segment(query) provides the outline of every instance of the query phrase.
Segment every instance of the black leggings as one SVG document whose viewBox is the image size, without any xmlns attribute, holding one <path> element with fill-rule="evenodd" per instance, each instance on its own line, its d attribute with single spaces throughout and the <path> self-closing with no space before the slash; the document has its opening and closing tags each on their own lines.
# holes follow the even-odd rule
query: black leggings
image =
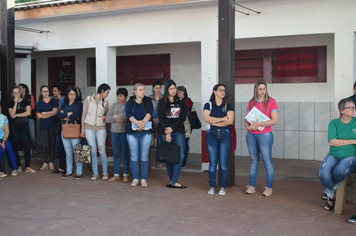
<svg viewBox="0 0 356 236">
<path fill-rule="evenodd" d="M 28 128 L 28 123 L 10 123 L 10 140 L 16 157 L 17 167 L 21 167 L 20 157 L 19 156 L 18 152 L 20 140 L 21 139 L 23 146 L 24 150 L 25 162 L 25 167 L 30 167 L 30 161 L 31 157 L 30 150 L 30 136 Z"/>
<path fill-rule="evenodd" d="M 51 129 L 49 130 L 44 130 L 40 131 L 41 133 L 42 142 L 43 148 L 43 158 L 44 162 L 48 164 L 51 162 L 53 163 L 54 158 L 55 144 L 56 140 L 55 129 Z"/>
</svg>

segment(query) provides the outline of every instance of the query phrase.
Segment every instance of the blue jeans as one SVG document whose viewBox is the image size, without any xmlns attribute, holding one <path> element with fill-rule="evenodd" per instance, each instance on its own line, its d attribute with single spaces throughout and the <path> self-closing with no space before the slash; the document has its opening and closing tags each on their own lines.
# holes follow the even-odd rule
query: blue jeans
<svg viewBox="0 0 356 236">
<path fill-rule="evenodd" d="M 98 130 L 91 130 L 85 129 L 85 134 L 88 144 L 91 148 L 92 166 L 93 171 L 94 175 L 99 175 L 98 171 L 97 154 L 97 147 L 99 147 L 99 152 L 102 163 L 102 171 L 103 176 L 108 174 L 107 169 L 107 157 L 105 148 L 106 136 L 106 129 Z"/>
<path fill-rule="evenodd" d="M 56 150 L 58 155 L 59 163 L 59 168 L 63 170 L 67 169 L 66 168 L 66 155 L 62 140 L 61 136 L 59 135 L 57 135 L 56 140 Z"/>
<path fill-rule="evenodd" d="M 30 136 L 31 143 L 32 147 L 32 151 L 35 152 L 37 151 L 37 144 L 36 135 L 35 124 L 35 120 L 31 118 L 29 118 L 28 121 L 28 128 Z"/>
<path fill-rule="evenodd" d="M 188 155 L 189 151 L 189 142 L 190 138 L 185 138 L 185 148 L 184 157 L 183 164 L 186 164 L 187 162 Z"/>
<path fill-rule="evenodd" d="M 111 132 L 111 139 L 113 151 L 114 159 L 114 174 L 115 174 L 119 175 L 120 171 L 120 148 L 123 161 L 124 172 L 124 176 L 129 176 L 130 168 L 130 162 L 129 155 L 128 151 L 129 149 L 126 137 L 126 133 L 119 133 Z"/>
<path fill-rule="evenodd" d="M 220 165 L 220 174 L 221 178 L 220 183 L 220 188 L 226 188 L 226 185 L 228 177 L 228 160 L 231 143 L 231 131 L 227 129 L 218 129 L 214 130 L 208 129 L 206 136 L 206 144 L 209 157 L 209 182 L 210 188 L 216 188 L 216 183 L 215 179 L 216 179 L 217 166 L 218 160 Z"/>
<path fill-rule="evenodd" d="M 17 166 L 15 154 L 13 150 L 12 146 L 10 142 L 10 140 L 6 140 L 5 145 L 5 151 L 7 154 L 9 160 L 10 160 L 13 170 L 17 170 Z M 1 148 L 0 153 L 0 162 L 1 164 L 1 160 L 3 155 L 3 151 Z M 0 140 L 1 143 L 3 141 L 1 140 Z"/>
<path fill-rule="evenodd" d="M 319 172 L 319 177 L 320 181 L 326 192 L 328 197 L 334 198 L 335 196 L 334 190 L 336 189 L 340 182 L 344 180 L 347 176 L 356 171 L 356 156 L 352 156 L 345 158 L 339 158 L 331 155 L 327 155 L 324 159 L 321 165 Z"/>
<path fill-rule="evenodd" d="M 178 178 L 181 171 L 182 166 L 184 158 L 185 152 L 185 135 L 184 133 L 176 132 L 175 133 L 171 133 L 172 142 L 177 145 L 180 146 L 180 156 L 179 163 L 175 165 L 170 164 L 166 163 L 166 166 L 170 181 L 174 185 L 178 182 Z M 161 142 L 165 142 L 166 138 L 166 135 L 163 135 L 159 134 L 160 143 Z"/>
<path fill-rule="evenodd" d="M 272 188 L 274 176 L 274 168 L 272 160 L 272 148 L 274 140 L 272 132 L 259 134 L 253 134 L 247 131 L 246 140 L 251 160 L 250 170 L 249 185 L 255 187 L 258 172 L 260 157 L 261 156 L 265 167 L 266 173 L 266 178 L 267 180 L 266 187 L 273 189 Z"/>
<path fill-rule="evenodd" d="M 138 159 L 140 156 L 141 164 L 141 179 L 147 180 L 147 177 L 149 165 L 148 155 L 149 157 L 149 151 L 152 139 L 152 135 L 147 131 L 142 131 L 144 132 L 133 132 L 129 134 L 126 135 L 130 151 L 131 165 L 131 169 L 133 177 L 133 179 L 139 179 L 139 174 L 138 165 L 139 167 Z"/>
<path fill-rule="evenodd" d="M 72 174 L 73 165 L 74 147 L 75 145 L 80 143 L 80 138 L 76 139 L 71 139 L 63 138 L 63 134 L 61 133 L 63 145 L 65 150 L 66 156 L 66 160 L 67 166 L 66 173 L 71 174 Z M 77 173 L 78 175 L 82 174 L 82 171 L 83 163 L 77 162 L 76 165 L 77 169 Z"/>
</svg>

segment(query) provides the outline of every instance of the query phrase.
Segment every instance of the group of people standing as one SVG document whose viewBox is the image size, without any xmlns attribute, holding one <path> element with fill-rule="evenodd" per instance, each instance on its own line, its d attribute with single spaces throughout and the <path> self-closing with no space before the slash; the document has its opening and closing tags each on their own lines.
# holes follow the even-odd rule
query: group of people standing
<svg viewBox="0 0 356 236">
<path fill-rule="evenodd" d="M 116 91 L 117 102 L 110 106 L 106 99 L 111 89 L 108 84 L 101 84 L 94 95 L 87 97 L 83 103 L 80 88 L 71 86 L 66 89 L 65 96 L 61 96 L 61 86 L 57 85 L 52 88 L 52 98 L 48 85 L 41 86 L 37 105 L 26 84 L 20 84 L 11 91 L 11 100 L 8 105 L 9 118 L 2 114 L 0 105 L 0 145 L 7 154 L 13 169 L 11 175 L 15 176 L 23 171 L 18 153 L 20 138 L 23 145 L 25 161 L 25 172 L 36 173 L 30 166 L 31 146 L 33 155 L 37 155 L 34 115 L 40 120 L 40 131 L 43 148 L 43 164 L 39 170 L 43 171 L 49 169 L 54 173 L 61 173 L 63 179 L 72 176 L 74 146 L 80 142 L 80 137 L 86 139 L 91 148 L 91 153 L 93 174 L 90 180 L 96 180 L 100 177 L 98 167 L 97 152 L 99 152 L 102 163 L 102 179 L 111 182 L 120 180 L 120 153 L 123 159 L 123 182 L 129 182 L 130 165 L 133 179 L 130 186 L 148 187 L 147 179 L 149 160 L 149 152 L 153 139 L 157 138 L 157 142 L 172 142 L 180 147 L 179 164 L 166 164 L 169 180 L 167 187 L 185 189 L 186 185 L 179 184 L 178 179 L 182 168 L 186 168 L 189 149 L 189 142 L 184 125 L 193 104 L 184 86 L 177 87 L 173 80 L 167 80 L 164 85 L 164 94 L 161 93 L 162 85 L 158 80 L 152 84 L 153 95 L 145 96 L 145 86 L 139 83 L 134 86 L 133 96 L 129 97 L 126 88 L 120 88 Z M 338 105 L 340 117 L 331 121 L 328 130 L 328 140 L 330 144 L 330 151 L 323 161 L 319 173 L 320 181 L 325 190 L 321 197 L 325 201 L 325 209 L 329 211 L 334 208 L 335 191 L 339 183 L 352 173 L 356 172 L 356 131 L 355 104 L 356 94 L 340 101 Z M 274 169 L 272 159 L 273 136 L 271 127 L 278 123 L 278 107 L 276 101 L 267 93 L 267 84 L 263 79 L 255 82 L 252 99 L 248 103 L 247 114 L 255 107 L 270 119 L 264 122 L 243 120 L 247 131 L 246 140 L 251 160 L 249 182 L 245 194 L 252 194 L 256 192 L 255 188 L 259 163 L 261 156 L 266 172 L 266 185 L 262 194 L 267 197 L 273 194 Z M 215 194 L 217 164 L 221 169 L 221 174 L 219 195 L 225 195 L 228 176 L 228 159 L 231 145 L 234 117 L 233 106 L 226 100 L 226 86 L 218 83 L 214 88 L 209 100 L 204 106 L 203 117 L 207 125 L 206 144 L 209 157 L 209 195 Z M 114 176 L 109 179 L 105 146 L 106 142 L 106 123 L 111 123 L 111 138 L 114 157 Z M 66 138 L 57 130 L 59 124 L 74 123 L 82 125 L 79 138 Z M 82 172 L 83 164 L 77 161 L 75 179 L 83 178 Z M 59 158 L 59 168 L 55 171 L 53 163 L 56 150 Z M 6 177 L 5 173 L 0 172 L 0 177 Z M 160 167 L 162 163 L 156 163 L 156 167 Z M 0 161 L 4 153 L 0 152 Z M 354 88 L 356 93 L 356 82 Z"/>
<path fill-rule="evenodd" d="M 67 178 L 73 175 L 73 158 L 74 146 L 79 143 L 81 138 L 85 137 L 91 149 L 91 153 L 93 174 L 90 180 L 96 180 L 100 178 L 97 159 L 97 152 L 99 152 L 102 164 L 102 179 L 111 182 L 120 180 L 120 153 L 123 160 L 123 182 L 129 182 L 129 174 L 131 165 L 132 179 L 131 186 L 148 187 L 147 179 L 149 160 L 149 151 L 152 144 L 152 139 L 156 137 L 158 142 L 172 142 L 180 147 L 180 154 L 179 163 L 175 165 L 166 164 L 169 180 L 167 187 L 185 189 L 185 185 L 179 183 L 178 179 L 182 168 L 186 168 L 189 149 L 189 134 L 187 137 L 184 124 L 193 104 L 184 86 L 177 87 L 173 80 L 167 80 L 164 84 L 164 94 L 161 93 L 162 85 L 157 81 L 152 85 L 153 95 L 145 96 L 145 85 L 138 83 L 133 87 L 133 96 L 128 98 L 128 91 L 124 88 L 120 88 L 116 91 L 117 102 L 110 106 L 106 99 L 111 89 L 109 85 L 103 83 L 98 87 L 97 92 L 83 101 L 80 88 L 72 86 L 67 88 L 64 96 L 61 96 L 61 86 L 57 85 L 52 88 L 53 96 L 49 96 L 50 91 L 48 86 L 41 86 L 39 100 L 36 106 L 27 86 L 21 92 L 21 84 L 11 90 L 12 100 L 8 105 L 10 116 L 10 125 L 7 124 L 7 116 L 0 115 L 0 134 L 1 145 L 8 153 L 13 169 L 13 175 L 21 172 L 21 165 L 18 153 L 18 145 L 20 137 L 24 145 L 26 172 L 36 173 L 34 169 L 30 168 L 30 125 L 29 118 L 35 114 L 40 121 L 40 130 L 43 147 L 43 158 L 44 162 L 40 169 L 42 171 L 49 169 L 54 173 L 62 173 L 61 178 Z M 203 117 L 207 124 L 206 144 L 209 156 L 209 182 L 210 188 L 207 194 L 214 194 L 217 165 L 220 164 L 221 176 L 219 195 L 225 195 L 228 175 L 228 160 L 231 143 L 231 133 L 235 131 L 233 127 L 234 115 L 233 106 L 226 100 L 226 87 L 222 84 L 216 84 L 213 89 L 209 102 L 205 103 Z M 271 127 L 278 122 L 278 108 L 275 100 L 268 95 L 266 81 L 260 80 L 254 86 L 253 96 L 248 105 L 247 112 L 255 107 L 271 119 L 267 122 L 244 122 L 248 132 L 246 138 L 251 159 L 250 180 L 246 190 L 247 194 L 255 193 L 255 188 L 259 159 L 262 155 L 267 174 L 267 182 L 263 195 L 272 196 L 273 172 L 272 153 L 273 137 Z M 114 157 L 114 175 L 109 179 L 105 146 L 107 134 L 106 129 L 106 123 L 111 123 L 111 139 Z M 63 124 L 80 124 L 81 128 L 80 138 L 65 138 L 62 132 L 58 132 L 58 123 Z M 80 180 L 83 176 L 83 164 L 77 161 L 75 178 Z M 54 145 L 60 162 L 58 169 L 54 170 L 53 160 L 55 154 Z M 10 134 L 11 145 L 7 140 Z M 13 155 L 9 154 L 12 145 Z M 266 127 L 260 132 L 260 126 Z M 160 168 L 161 163 L 155 165 Z"/>
</svg>

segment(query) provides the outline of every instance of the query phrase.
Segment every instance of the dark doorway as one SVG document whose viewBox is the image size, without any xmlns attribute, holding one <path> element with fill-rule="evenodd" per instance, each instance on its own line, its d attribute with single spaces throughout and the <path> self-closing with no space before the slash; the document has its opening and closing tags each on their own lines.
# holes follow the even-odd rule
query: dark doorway
<svg viewBox="0 0 356 236">
<path fill-rule="evenodd" d="M 66 89 L 70 86 L 75 86 L 76 82 L 75 81 L 75 58 L 76 57 L 72 56 L 70 57 L 64 57 L 48 58 L 48 85 L 51 91 L 54 85 L 59 84 L 63 85 L 62 86 L 62 95 L 66 95 L 65 94 Z"/>
</svg>

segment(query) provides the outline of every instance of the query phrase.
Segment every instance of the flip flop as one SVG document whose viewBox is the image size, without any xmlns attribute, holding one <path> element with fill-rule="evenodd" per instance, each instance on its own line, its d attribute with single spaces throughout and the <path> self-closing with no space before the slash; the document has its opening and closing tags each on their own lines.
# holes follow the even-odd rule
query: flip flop
<svg viewBox="0 0 356 236">
<path fill-rule="evenodd" d="M 328 196 L 327 196 L 326 192 L 323 192 L 322 196 L 321 194 L 321 199 L 324 200 L 328 200 Z"/>
<path fill-rule="evenodd" d="M 177 186 L 169 184 L 168 186 L 167 184 L 167 187 L 172 188 L 176 188 L 183 189 L 187 188 L 187 186 L 181 185 L 182 186 Z"/>
</svg>

